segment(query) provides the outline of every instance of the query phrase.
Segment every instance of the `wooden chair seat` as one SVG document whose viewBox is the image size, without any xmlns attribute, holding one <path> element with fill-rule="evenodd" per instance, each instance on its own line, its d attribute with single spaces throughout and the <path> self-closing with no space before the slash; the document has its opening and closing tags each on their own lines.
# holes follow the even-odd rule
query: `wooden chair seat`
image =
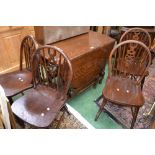
<svg viewBox="0 0 155 155">
<path fill-rule="evenodd" d="M 28 94 L 20 98 L 13 103 L 12 108 L 13 113 L 21 119 L 26 122 L 34 126 L 39 127 L 48 127 L 52 122 L 55 118 L 58 113 L 64 105 L 65 104 L 64 102 L 65 98 L 64 97 L 61 93 L 50 87 L 45 86 L 41 85 L 38 85 L 36 89 L 32 89 Z"/>
<path fill-rule="evenodd" d="M 144 98 L 141 89 L 141 87 L 136 85 L 135 83 L 136 82 L 130 79 L 126 78 L 115 77 L 113 76 L 109 78 L 108 78 L 106 82 L 105 88 L 103 90 L 103 96 L 108 100 L 114 103 L 115 103 L 126 106 L 142 106 L 144 103 Z"/>
<path fill-rule="evenodd" d="M 9 73 L 0 75 L 0 83 L 2 86 L 4 90 L 7 97 L 10 97 L 15 95 L 23 91 L 32 87 L 32 83 L 31 85 L 32 79 L 32 73 L 29 71 L 25 69 L 25 70 L 20 71 L 16 71 Z"/>
</svg>

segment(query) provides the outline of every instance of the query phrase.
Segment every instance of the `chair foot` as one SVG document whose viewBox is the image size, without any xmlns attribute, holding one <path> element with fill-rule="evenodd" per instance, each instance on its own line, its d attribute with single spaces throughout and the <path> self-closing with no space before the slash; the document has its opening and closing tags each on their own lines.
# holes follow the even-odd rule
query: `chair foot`
<svg viewBox="0 0 155 155">
<path fill-rule="evenodd" d="M 133 129 L 134 125 L 136 121 L 139 110 L 139 107 L 134 107 L 133 115 L 133 119 L 132 120 L 130 129 Z"/>
<path fill-rule="evenodd" d="M 23 128 L 25 128 L 25 124 L 23 120 L 22 120 L 18 117 L 15 115 L 14 114 L 16 122 Z"/>
<path fill-rule="evenodd" d="M 16 129 L 16 124 L 15 117 L 14 117 L 9 101 L 7 104 L 9 115 L 11 126 L 13 129 Z"/>
<path fill-rule="evenodd" d="M 72 115 L 71 114 L 69 111 L 67 106 L 66 105 L 62 108 L 64 108 L 64 111 L 66 111 L 68 115 Z"/>
<path fill-rule="evenodd" d="M 65 109 L 68 115 L 72 115 L 71 114 L 69 111 L 67 106 L 65 106 Z"/>
<path fill-rule="evenodd" d="M 134 107 L 131 107 L 132 117 L 134 117 Z"/>
<path fill-rule="evenodd" d="M 8 99 L 11 105 L 12 105 L 13 101 L 12 97 L 8 97 Z"/>
<path fill-rule="evenodd" d="M 101 105 L 102 106 L 100 106 L 95 118 L 95 121 L 97 121 L 101 113 L 104 109 L 105 104 L 106 106 L 107 101 L 104 97 Z"/>
<path fill-rule="evenodd" d="M 60 125 L 60 124 L 64 118 L 64 115 L 65 111 L 63 111 L 63 113 L 59 120 L 58 121 L 58 125 L 57 123 L 56 129 L 59 129 Z"/>
<path fill-rule="evenodd" d="M 102 109 L 100 108 L 97 113 L 95 119 L 95 121 L 97 121 L 102 111 Z"/>
</svg>

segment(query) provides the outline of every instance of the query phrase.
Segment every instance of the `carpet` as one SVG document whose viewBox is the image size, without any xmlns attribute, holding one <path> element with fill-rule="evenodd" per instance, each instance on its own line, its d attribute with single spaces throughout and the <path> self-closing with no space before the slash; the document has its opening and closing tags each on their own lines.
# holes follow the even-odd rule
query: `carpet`
<svg viewBox="0 0 155 155">
<path fill-rule="evenodd" d="M 60 124 L 58 129 L 86 129 L 88 128 L 84 125 L 72 114 L 68 115 L 65 111 L 64 116 L 64 117 Z M 63 113 L 61 111 L 55 120 L 47 129 L 55 129 L 57 125 L 58 121 L 61 117 Z M 25 127 L 24 129 L 32 129 L 36 129 L 36 128 L 26 123 L 25 122 Z M 17 129 L 23 129 L 19 124 L 17 122 Z"/>
<path fill-rule="evenodd" d="M 149 128 L 152 121 L 153 116 L 155 112 L 155 109 L 153 109 L 149 116 L 143 114 L 147 114 L 150 110 L 154 102 L 155 98 L 155 58 L 149 68 L 149 75 L 146 77 L 143 88 L 143 93 L 145 100 L 145 104 L 140 109 L 137 118 L 134 128 L 144 129 Z M 108 115 L 112 116 L 111 117 L 125 128 L 130 128 L 132 117 L 131 108 L 115 105 L 109 102 L 105 107 L 105 112 L 109 114 Z M 102 96 L 100 96 L 95 102 L 99 107 L 102 102 Z"/>
<path fill-rule="evenodd" d="M 106 113 L 102 113 L 99 120 L 97 121 L 93 120 L 95 119 L 95 116 L 98 110 L 98 108 L 94 103 L 94 99 L 95 101 L 97 97 L 98 98 L 99 95 L 101 95 L 103 87 L 104 87 L 106 77 L 107 77 L 108 70 L 108 66 L 106 64 L 105 75 L 105 76 L 101 84 L 97 84 L 96 88 L 90 87 L 86 90 L 76 96 L 75 96 L 69 101 L 68 102 L 69 105 L 79 113 L 80 113 L 81 116 L 95 128 L 98 129 L 122 129 L 122 126 L 120 125 L 108 115 Z"/>
<path fill-rule="evenodd" d="M 124 128 L 130 128 L 131 124 L 132 117 L 131 108 L 127 107 L 120 106 L 112 104 L 113 103 L 108 102 L 105 107 L 105 112 Z M 151 108 L 150 105 L 150 104 L 145 103 L 145 104 L 139 111 L 136 122 L 134 128 L 141 129 L 149 128 L 150 124 L 151 124 L 152 116 L 153 115 L 147 116 L 143 115 L 144 112 L 149 110 Z M 101 97 L 99 97 L 95 102 L 99 107 L 102 102 L 103 98 Z"/>
</svg>

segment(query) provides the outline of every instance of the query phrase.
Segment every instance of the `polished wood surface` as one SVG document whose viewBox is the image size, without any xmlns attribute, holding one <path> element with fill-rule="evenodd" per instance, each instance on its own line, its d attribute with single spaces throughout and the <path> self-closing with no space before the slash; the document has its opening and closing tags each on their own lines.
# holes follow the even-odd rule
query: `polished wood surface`
<svg viewBox="0 0 155 155">
<path fill-rule="evenodd" d="M 103 102 L 99 109 L 99 110 L 96 116 L 95 120 L 97 120 L 103 110 L 105 105 L 106 105 L 107 101 L 120 105 L 127 106 L 131 107 L 133 118 L 131 125 L 131 128 L 133 128 L 138 114 L 139 109 L 144 103 L 144 98 L 142 92 L 142 88 L 141 86 L 144 78 L 145 78 L 147 70 L 150 65 L 151 61 L 151 54 L 147 46 L 141 42 L 133 40 L 128 40 L 123 42 L 122 42 L 115 47 L 112 51 L 109 58 L 108 78 L 107 78 L 105 86 L 103 90 Z M 136 64 L 136 71 L 133 65 L 133 64 Z M 120 67 L 120 66 L 126 66 L 121 68 Z M 134 72 L 131 70 L 135 70 Z"/>
<path fill-rule="evenodd" d="M 11 97 L 18 94 L 19 93 L 33 86 L 32 85 L 31 83 L 32 81 L 32 73 L 30 71 L 26 70 L 21 70 L 23 71 L 16 71 L 9 73 L 5 73 L 7 74 L 0 75 L 0 83 L 4 89 L 5 93 L 7 97 Z"/>
<path fill-rule="evenodd" d="M 28 35 L 24 37 L 21 43 L 20 50 L 21 51 L 17 51 L 20 53 L 20 70 L 0 75 L 0 83 L 2 86 L 4 90 L 6 95 L 10 100 L 10 102 L 12 102 L 11 98 L 15 95 L 16 95 L 29 88 L 32 87 L 32 81 L 31 64 L 31 59 L 32 55 L 36 50 L 38 47 L 38 46 L 33 37 Z M 23 62 L 25 60 L 26 67 L 27 68 L 23 69 Z"/>
<path fill-rule="evenodd" d="M 19 51 L 20 49 L 20 45 L 23 38 L 27 35 L 33 35 L 34 37 L 34 30 L 32 26 L 0 26 L 0 74 L 17 70 L 19 69 L 19 65 L 20 55 Z M 10 61 L 5 61 L 8 60 Z"/>
<path fill-rule="evenodd" d="M 69 58 L 70 58 L 74 72 L 72 81 L 71 86 L 74 90 L 74 93 L 77 93 L 88 87 L 89 85 L 94 83 L 95 82 L 100 78 L 98 77 L 102 78 L 103 73 L 102 73 L 104 70 L 105 64 L 108 59 L 110 52 L 114 46 L 115 40 L 105 35 L 96 32 L 90 31 L 89 33 L 70 38 L 62 41 L 57 42 L 53 44 L 52 45 L 56 46 L 62 49 Z"/>
<path fill-rule="evenodd" d="M 144 98 L 141 89 L 141 87 L 136 85 L 134 81 L 126 78 L 122 78 L 115 76 L 117 77 L 113 76 L 115 77 L 108 78 L 105 85 L 103 93 L 105 98 L 108 98 L 108 100 L 113 101 L 115 101 L 115 103 L 125 106 L 125 105 L 138 106 L 142 106 L 144 102 Z"/>
<path fill-rule="evenodd" d="M 53 44 L 52 45 L 56 46 L 64 50 L 64 51 L 71 60 L 79 58 L 81 56 L 90 52 L 93 52 L 93 49 L 101 49 L 104 53 L 106 58 L 107 57 L 108 59 L 109 54 L 108 47 L 109 45 L 114 44 L 114 42 L 115 40 L 105 35 L 97 33 L 97 32 L 90 31 L 90 32 L 85 34 L 70 38 Z M 107 46 L 107 48 L 103 48 Z M 109 48 L 111 49 L 110 46 Z"/>
<path fill-rule="evenodd" d="M 33 76 L 34 88 L 26 95 L 18 99 L 13 103 L 12 108 L 13 111 L 15 115 L 24 121 L 34 126 L 44 128 L 49 126 L 53 121 L 56 117 L 60 110 L 65 107 L 66 99 L 67 99 L 67 95 L 73 75 L 72 68 L 70 61 L 66 55 L 64 54 L 62 50 L 56 47 L 50 46 L 46 46 L 40 47 L 36 52 L 33 57 L 32 63 L 33 65 L 32 70 L 33 68 Z"/>
<path fill-rule="evenodd" d="M 28 94 L 20 98 L 13 103 L 12 108 L 14 114 L 24 121 L 28 123 L 37 127 L 47 127 L 50 125 L 57 115 L 59 110 L 64 106 L 64 98 L 62 101 L 62 95 L 53 89 L 52 88 L 40 85 L 38 85 L 36 89 L 32 89 Z"/>
</svg>

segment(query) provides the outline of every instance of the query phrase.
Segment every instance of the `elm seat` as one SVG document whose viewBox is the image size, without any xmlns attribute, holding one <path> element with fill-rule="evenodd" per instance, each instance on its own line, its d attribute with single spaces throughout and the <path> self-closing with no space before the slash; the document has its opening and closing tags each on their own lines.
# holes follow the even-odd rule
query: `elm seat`
<svg viewBox="0 0 155 155">
<path fill-rule="evenodd" d="M 30 88 L 31 86 L 32 88 L 32 73 L 29 71 L 25 69 L 25 70 L 20 71 L 16 71 L 2 75 L 0 77 L 0 83 L 4 89 L 6 96 L 9 97 L 13 96 L 21 92 L 22 91 L 23 91 Z"/>
<path fill-rule="evenodd" d="M 13 113 L 24 121 L 34 126 L 41 127 L 48 127 L 55 118 L 58 113 L 57 113 L 64 105 L 64 101 L 65 99 L 63 95 L 54 89 L 50 88 L 50 87 L 38 85 L 36 89 L 32 89 L 28 94 L 18 99 L 13 103 L 12 108 Z"/>
<path fill-rule="evenodd" d="M 144 103 L 144 98 L 142 93 L 141 88 L 139 85 L 135 85 L 135 81 L 125 78 L 115 77 L 111 77 L 107 79 L 105 87 L 103 91 L 103 96 L 110 101 L 125 106 L 129 105 L 134 106 L 142 106 Z"/>
</svg>

